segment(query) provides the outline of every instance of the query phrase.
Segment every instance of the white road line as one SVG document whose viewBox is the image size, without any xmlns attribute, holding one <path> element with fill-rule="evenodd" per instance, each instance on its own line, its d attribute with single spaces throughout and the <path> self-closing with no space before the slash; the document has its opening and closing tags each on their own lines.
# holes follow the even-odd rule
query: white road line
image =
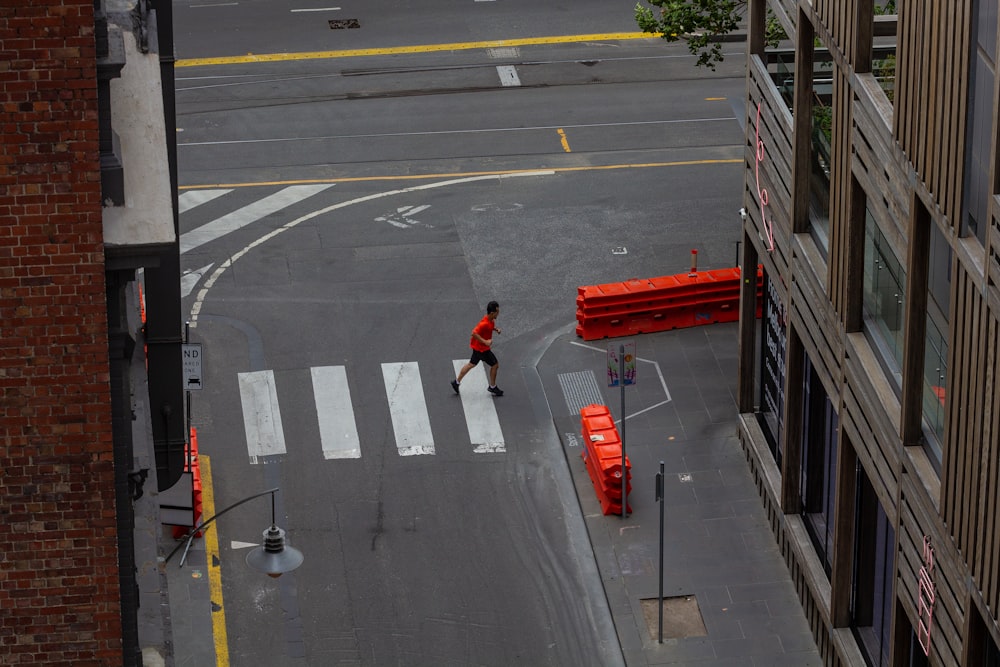
<svg viewBox="0 0 1000 667">
<path fill-rule="evenodd" d="M 553 175 L 557 172 L 549 170 L 503 174 L 484 175 L 441 181 L 368 195 L 313 211 L 287 223 L 262 235 L 243 248 L 234 252 L 210 275 L 197 295 L 190 311 L 190 328 L 197 328 L 200 311 L 210 290 L 226 271 L 241 258 L 259 246 L 302 223 L 343 208 L 386 197 L 460 184 L 490 180 L 502 181 L 508 178 L 536 177 L 546 175 Z"/>
<path fill-rule="evenodd" d="M 471 442 L 474 446 L 474 453 L 501 453 L 507 451 L 494 402 L 496 399 L 486 391 L 488 380 L 483 364 L 479 364 L 464 377 L 460 395 Z M 468 359 L 453 360 L 453 365 L 456 376 Z"/>
<path fill-rule="evenodd" d="M 327 366 L 325 367 L 311 367 L 311 373 L 323 454 L 325 459 L 361 458 L 360 441 L 354 415 L 346 373 L 344 366 Z"/>
<path fill-rule="evenodd" d="M 310 8 L 290 9 L 289 11 L 293 13 L 302 12 L 311 12 L 334 11 L 338 11 L 342 8 L 338 7 L 327 7 L 325 8 Z"/>
<path fill-rule="evenodd" d="M 404 362 L 402 363 L 382 363 L 382 369 L 385 386 L 399 456 L 435 454 L 435 448 L 417 362 Z"/>
<path fill-rule="evenodd" d="M 249 456 L 251 464 L 258 464 L 258 457 L 285 454 L 286 448 L 273 373 L 271 370 L 238 373 L 238 380 Z"/>
<path fill-rule="evenodd" d="M 233 189 L 208 189 L 206 190 L 194 190 L 181 193 L 178 198 L 179 208 L 179 213 L 182 214 L 189 210 L 207 202 L 229 193 Z"/>
<path fill-rule="evenodd" d="M 521 85 L 515 66 L 509 65 L 501 65 L 496 67 L 501 83 L 502 87 L 516 87 Z"/>
<path fill-rule="evenodd" d="M 180 254 L 184 253 L 239 229 L 280 210 L 330 188 L 334 184 L 312 184 L 309 185 L 290 186 L 233 212 L 181 235 L 180 244 Z"/>
</svg>

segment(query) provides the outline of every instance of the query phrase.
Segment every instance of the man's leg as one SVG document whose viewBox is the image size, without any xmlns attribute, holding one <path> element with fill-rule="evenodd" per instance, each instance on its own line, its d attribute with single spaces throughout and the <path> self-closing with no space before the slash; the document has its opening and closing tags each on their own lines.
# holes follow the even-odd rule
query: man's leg
<svg viewBox="0 0 1000 667">
<path fill-rule="evenodd" d="M 456 382 L 460 383 L 466 374 L 476 366 L 470 362 L 467 362 L 462 368 L 459 373 L 458 377 L 456 378 Z"/>
<path fill-rule="evenodd" d="M 499 363 L 494 363 L 490 368 L 489 376 L 489 380 L 490 386 L 496 387 L 496 381 Z"/>
</svg>

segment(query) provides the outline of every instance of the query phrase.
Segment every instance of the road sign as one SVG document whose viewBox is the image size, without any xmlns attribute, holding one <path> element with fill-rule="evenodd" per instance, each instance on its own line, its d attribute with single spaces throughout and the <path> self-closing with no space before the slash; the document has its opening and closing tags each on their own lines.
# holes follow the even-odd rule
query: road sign
<svg viewBox="0 0 1000 667">
<path fill-rule="evenodd" d="M 634 384 L 636 379 L 636 369 L 635 342 L 620 344 L 608 344 L 607 351 L 608 387 L 617 387 L 621 383 L 625 386 Z"/>
<path fill-rule="evenodd" d="M 202 343 L 186 343 L 182 345 L 182 358 L 183 382 L 185 390 L 200 390 L 203 388 L 202 383 Z"/>
</svg>

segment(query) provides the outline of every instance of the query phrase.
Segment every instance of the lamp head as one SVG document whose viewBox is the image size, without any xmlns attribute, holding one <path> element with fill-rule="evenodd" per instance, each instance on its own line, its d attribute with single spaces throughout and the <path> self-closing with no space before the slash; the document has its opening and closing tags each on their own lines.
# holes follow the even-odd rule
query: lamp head
<svg viewBox="0 0 1000 667">
<path fill-rule="evenodd" d="M 284 573 L 293 571 L 301 565 L 304 559 L 302 553 L 293 547 L 285 545 L 285 531 L 273 524 L 263 532 L 264 544 L 251 550 L 246 557 L 247 565 L 274 578 L 280 577 Z"/>
</svg>

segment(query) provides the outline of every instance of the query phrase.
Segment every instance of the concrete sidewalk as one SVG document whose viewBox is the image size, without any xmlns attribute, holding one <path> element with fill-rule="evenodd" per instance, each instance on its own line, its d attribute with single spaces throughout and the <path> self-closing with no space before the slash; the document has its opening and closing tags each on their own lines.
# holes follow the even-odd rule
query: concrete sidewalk
<svg viewBox="0 0 1000 667">
<path fill-rule="evenodd" d="M 737 372 L 737 324 L 721 324 L 586 343 L 571 331 L 555 337 L 537 366 L 573 478 L 627 665 L 755 665 L 803 667 L 821 662 L 793 585 L 769 528 L 737 437 L 737 410 L 734 397 Z M 632 467 L 631 516 L 603 515 L 583 459 L 579 408 L 593 402 L 606 404 L 617 422 L 622 416 L 621 389 L 607 387 L 607 347 L 633 341 L 638 360 L 636 383 L 625 389 L 625 448 Z M 660 506 L 655 499 L 655 476 L 664 461 L 664 640 L 658 643 Z"/>
</svg>

